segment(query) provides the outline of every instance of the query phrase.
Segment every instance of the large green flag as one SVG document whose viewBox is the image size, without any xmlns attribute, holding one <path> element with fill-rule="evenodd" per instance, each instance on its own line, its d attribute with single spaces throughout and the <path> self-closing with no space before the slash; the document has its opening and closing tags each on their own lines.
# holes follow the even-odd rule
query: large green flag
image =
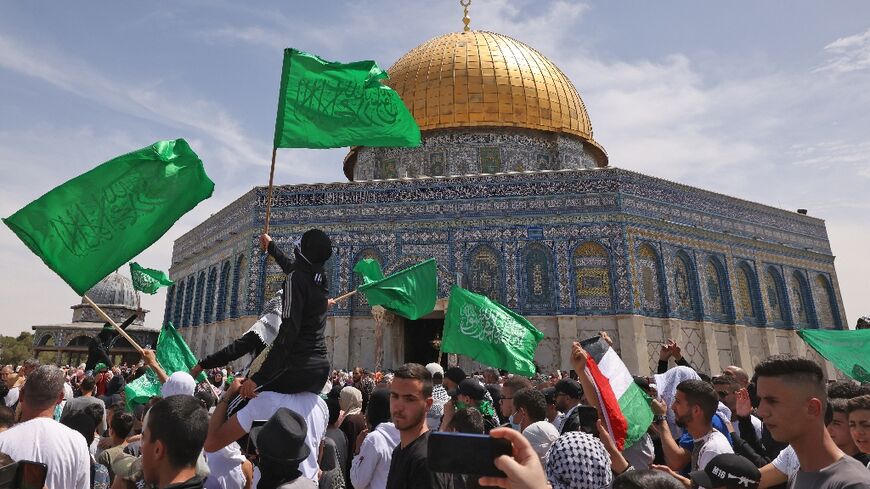
<svg viewBox="0 0 870 489">
<path fill-rule="evenodd" d="M 147 147 L 113 159 L 53 189 L 3 221 L 25 244 L 80 295 L 157 240 L 183 215 L 212 194 L 214 185 L 205 172 L 201 161 L 183 139 L 156 142 Z"/>
<path fill-rule="evenodd" d="M 274 148 L 330 148 L 352 146 L 413 147 L 421 145 L 420 129 L 396 91 L 380 82 L 389 76 L 372 61 L 359 61 L 346 64 L 326 61 L 317 56 L 293 49 L 285 49 L 274 141 Z"/>
<path fill-rule="evenodd" d="M 805 329 L 796 331 L 807 344 L 849 377 L 860 382 L 870 382 L 870 329 L 854 330 L 830 330 Z"/>
<path fill-rule="evenodd" d="M 536 369 L 533 361 L 537 345 L 545 335 L 522 316 L 482 295 L 474 293 L 457 286 L 452 286 L 451 292 L 445 317 L 441 351 L 467 355 L 486 365 L 528 377 L 535 375 Z"/>
<path fill-rule="evenodd" d="M 154 294 L 163 286 L 172 286 L 174 283 L 165 272 L 158 270 L 141 267 L 138 263 L 132 262 L 129 264 L 130 268 L 132 282 L 135 290 L 149 294 Z"/>
<path fill-rule="evenodd" d="M 160 333 L 156 347 L 156 358 L 166 374 L 170 375 L 178 371 L 187 371 L 196 364 L 197 360 L 184 340 L 171 323 L 166 323 Z M 160 389 L 161 385 L 156 375 L 152 370 L 148 369 L 146 374 L 125 385 L 125 396 L 128 409 L 137 404 L 144 404 L 152 397 L 160 395 Z M 196 380 L 201 381 L 206 380 L 205 374 L 201 373 Z"/>
<path fill-rule="evenodd" d="M 379 305 L 393 312 L 409 319 L 415 320 L 431 312 L 434 308 L 437 297 L 438 286 L 436 264 L 435 259 L 429 259 L 425 261 L 394 273 L 387 277 L 361 285 L 356 289 L 365 295 L 370 305 Z"/>
<path fill-rule="evenodd" d="M 353 271 L 361 276 L 364 284 L 378 281 L 384 278 L 384 276 L 379 262 L 371 258 L 365 258 L 361 260 L 354 266 Z"/>
</svg>

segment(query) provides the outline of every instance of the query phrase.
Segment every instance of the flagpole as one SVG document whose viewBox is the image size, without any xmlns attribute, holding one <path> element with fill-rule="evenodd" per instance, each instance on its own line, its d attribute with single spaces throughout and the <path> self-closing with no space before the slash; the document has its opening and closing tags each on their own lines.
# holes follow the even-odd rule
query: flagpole
<svg viewBox="0 0 870 489">
<path fill-rule="evenodd" d="M 264 234 L 268 234 L 269 230 L 269 226 L 270 220 L 273 191 L 273 185 L 276 159 L 277 147 L 273 147 L 270 172 L 268 191 L 266 205 L 266 209 L 264 229 Z"/>
<path fill-rule="evenodd" d="M 83 295 L 83 299 L 104 319 L 112 325 L 120 335 L 126 339 L 130 345 L 136 349 L 140 355 L 144 353 L 144 349 L 140 346 L 110 317 L 95 303 L 86 295 Z"/>
<path fill-rule="evenodd" d="M 336 302 L 338 302 L 348 298 L 354 295 L 359 291 L 355 289 L 333 299 Z"/>
</svg>

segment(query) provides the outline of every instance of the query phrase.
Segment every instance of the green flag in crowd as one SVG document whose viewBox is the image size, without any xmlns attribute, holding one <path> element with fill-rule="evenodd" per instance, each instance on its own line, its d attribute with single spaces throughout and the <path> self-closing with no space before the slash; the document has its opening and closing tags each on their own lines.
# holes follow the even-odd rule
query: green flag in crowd
<svg viewBox="0 0 870 489">
<path fill-rule="evenodd" d="M 326 61 L 316 56 L 293 49 L 285 49 L 274 141 L 274 148 L 329 148 L 353 146 L 414 147 L 421 145 L 420 129 L 396 91 L 380 82 L 389 76 L 372 61 L 361 61 L 344 64 Z"/>
<path fill-rule="evenodd" d="M 365 258 L 361 260 L 354 266 L 353 271 L 359 274 L 363 280 L 363 284 L 366 284 L 378 281 L 384 278 L 384 276 L 379 262 L 371 258 Z"/>
<path fill-rule="evenodd" d="M 178 371 L 187 371 L 197 364 L 197 360 L 184 340 L 171 323 L 167 323 L 161 330 L 156 347 L 156 359 L 168 376 Z M 133 405 L 146 403 L 151 397 L 159 396 L 161 384 L 155 373 L 149 368 L 144 375 L 125 385 L 125 396 L 128 409 L 132 409 Z M 196 380 L 201 381 L 206 380 L 205 374 L 201 373 Z"/>
<path fill-rule="evenodd" d="M 160 287 L 173 285 L 174 281 L 171 280 L 166 273 L 158 270 L 141 267 L 136 261 L 129 264 L 130 268 L 132 282 L 135 290 L 149 294 L 154 294 L 158 291 Z"/>
<path fill-rule="evenodd" d="M 399 315 L 409 319 L 415 320 L 431 312 L 434 308 L 437 297 L 438 286 L 436 264 L 435 259 L 430 259 L 394 273 L 387 277 L 361 285 L 357 290 L 365 295 L 368 302 L 371 306 L 379 305 Z"/>
<path fill-rule="evenodd" d="M 205 172 L 201 161 L 183 139 L 156 142 L 152 145 L 113 159 L 53 189 L 3 221 L 25 244 L 80 295 L 160 238 L 180 217 L 212 194 L 214 185 Z"/>
<path fill-rule="evenodd" d="M 870 329 L 852 330 L 831 330 L 803 329 L 796 331 L 806 343 L 845 374 L 853 379 L 863 383 L 870 382 Z"/>
<path fill-rule="evenodd" d="M 445 317 L 441 351 L 467 355 L 486 365 L 528 377 L 535 375 L 536 369 L 533 361 L 537 345 L 545 335 L 522 316 L 482 295 L 476 294 L 457 286 L 453 286 L 451 292 Z"/>
</svg>

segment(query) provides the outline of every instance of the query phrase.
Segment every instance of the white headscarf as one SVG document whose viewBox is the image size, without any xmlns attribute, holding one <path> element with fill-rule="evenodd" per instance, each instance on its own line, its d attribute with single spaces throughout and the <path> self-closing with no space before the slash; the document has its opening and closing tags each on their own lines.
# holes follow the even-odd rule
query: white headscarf
<svg viewBox="0 0 870 489">
<path fill-rule="evenodd" d="M 341 409 L 345 412 L 345 416 L 349 416 L 354 414 L 358 414 L 361 412 L 362 402 L 362 394 L 360 390 L 351 386 L 345 386 L 340 392 L 340 396 L 339 400 Z"/>
<path fill-rule="evenodd" d="M 166 382 L 161 386 L 161 396 L 165 398 L 174 395 L 184 395 L 193 396 L 195 391 L 196 382 L 189 373 L 183 371 L 179 371 L 170 375 Z"/>
<path fill-rule="evenodd" d="M 530 443 L 532 447 L 539 457 L 543 465 L 545 465 L 545 456 L 551 445 L 560 436 L 559 432 L 551 422 L 545 420 L 533 423 L 527 427 L 522 433 Z"/>
<path fill-rule="evenodd" d="M 668 408 L 666 414 L 668 423 L 672 434 L 676 437 L 681 436 L 684 430 L 676 425 L 674 413 L 671 408 L 675 398 L 677 385 L 686 380 L 701 380 L 696 371 L 686 366 L 677 366 L 661 374 L 657 374 L 654 376 L 658 394 L 660 398 L 664 400 Z"/>
</svg>

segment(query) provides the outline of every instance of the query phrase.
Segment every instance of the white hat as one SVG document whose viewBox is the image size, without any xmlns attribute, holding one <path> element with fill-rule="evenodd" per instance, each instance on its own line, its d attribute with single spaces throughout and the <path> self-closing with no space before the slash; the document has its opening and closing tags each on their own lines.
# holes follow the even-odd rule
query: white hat
<svg viewBox="0 0 870 489">
<path fill-rule="evenodd" d="M 433 362 L 428 364 L 424 367 L 429 371 L 429 373 L 434 376 L 437 373 L 442 375 L 443 377 L 444 372 L 443 368 L 440 364 Z"/>
<path fill-rule="evenodd" d="M 178 371 L 169 376 L 168 380 L 161 386 L 161 394 L 164 398 L 175 395 L 184 395 L 193 396 L 195 391 L 196 382 L 188 372 Z"/>
</svg>

